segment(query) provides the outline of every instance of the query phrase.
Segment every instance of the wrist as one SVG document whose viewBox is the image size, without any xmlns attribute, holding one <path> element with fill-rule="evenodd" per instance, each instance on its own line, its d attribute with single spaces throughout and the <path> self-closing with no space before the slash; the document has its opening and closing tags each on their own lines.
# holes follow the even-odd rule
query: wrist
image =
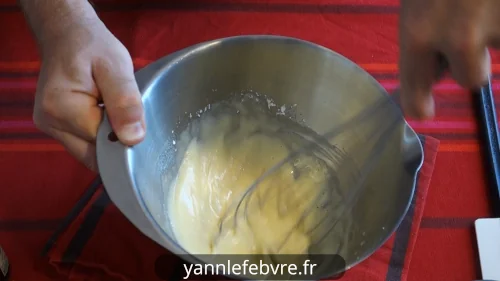
<svg viewBox="0 0 500 281">
<path fill-rule="evenodd" d="M 38 44 L 42 51 L 54 42 L 68 35 L 76 30 L 83 29 L 88 26 L 95 24 L 100 21 L 95 11 L 89 2 L 85 0 L 18 0 L 23 10 L 31 28 L 35 35 Z"/>
</svg>

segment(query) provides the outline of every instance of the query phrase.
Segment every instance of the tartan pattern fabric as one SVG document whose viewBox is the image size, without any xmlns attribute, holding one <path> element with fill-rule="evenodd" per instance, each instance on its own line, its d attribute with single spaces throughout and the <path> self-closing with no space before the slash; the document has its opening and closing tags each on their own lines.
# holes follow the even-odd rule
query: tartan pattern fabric
<svg viewBox="0 0 500 281">
<path fill-rule="evenodd" d="M 199 42 L 222 37 L 246 34 L 272 34 L 296 37 L 325 46 L 351 59 L 373 75 L 390 92 L 398 86 L 397 60 L 398 56 L 397 32 L 398 0 L 203 0 L 146 0 L 92 0 L 102 20 L 130 51 L 136 70 L 169 53 Z M 0 49 L 0 161 L 2 185 L 0 200 L 0 243 L 12 262 L 14 280 L 52 280 L 42 276 L 33 262 L 41 259 L 39 253 L 66 216 L 82 196 L 95 176 L 69 156 L 59 144 L 37 130 L 32 123 L 33 98 L 40 62 L 35 43 L 15 0 L 0 0 L 0 27 Z M 479 278 L 473 224 L 476 218 L 490 216 L 486 184 L 471 96 L 447 78 L 434 88 L 438 116 L 432 121 L 409 121 L 415 130 L 431 139 L 439 140 L 435 165 L 427 196 L 419 229 L 411 232 L 416 241 L 406 275 L 407 280 L 471 280 Z M 499 52 L 492 52 L 493 90 L 499 90 L 500 67 Z"/>
<path fill-rule="evenodd" d="M 40 265 L 46 264 L 44 273 L 54 278 L 68 278 L 73 281 L 90 276 L 95 280 L 123 281 L 142 280 L 185 280 L 186 273 L 182 263 L 178 258 L 144 236 L 129 222 L 125 218 L 111 202 L 107 194 L 102 186 L 97 187 L 100 182 L 97 178 L 82 199 L 87 204 L 81 204 L 82 208 L 75 208 L 65 220 L 72 223 L 61 232 L 57 231 L 47 245 L 43 253 L 51 266 L 47 267 L 46 260 L 40 260 Z M 436 139 L 421 137 L 422 142 L 425 148 L 425 161 L 418 176 L 416 190 L 410 208 L 398 229 L 383 246 L 367 259 L 341 276 L 330 279 L 347 281 L 368 280 L 374 281 L 381 280 L 406 280 L 417 233 L 420 225 L 438 144 Z M 213 279 L 203 279 L 199 276 L 192 276 L 188 280 L 215 280 Z"/>
</svg>

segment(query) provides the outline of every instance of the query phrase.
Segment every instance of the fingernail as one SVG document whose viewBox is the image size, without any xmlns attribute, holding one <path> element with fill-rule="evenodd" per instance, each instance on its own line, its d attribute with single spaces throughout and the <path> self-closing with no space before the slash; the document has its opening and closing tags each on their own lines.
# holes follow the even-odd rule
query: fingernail
<svg viewBox="0 0 500 281">
<path fill-rule="evenodd" d="M 141 123 L 142 122 L 138 122 L 130 124 L 124 125 L 121 129 L 119 133 L 117 133 L 119 140 L 128 144 L 135 144 L 135 143 L 143 138 L 145 134 L 145 131 Z"/>
<path fill-rule="evenodd" d="M 435 114 L 434 109 L 434 105 L 433 103 L 431 104 L 423 104 L 415 108 L 415 116 L 417 119 L 424 120 L 428 120 L 433 118 Z"/>
<path fill-rule="evenodd" d="M 428 97 L 423 100 L 422 99 L 421 110 L 421 118 L 424 119 L 430 119 L 434 117 L 435 113 L 435 103 L 431 93 Z"/>
</svg>

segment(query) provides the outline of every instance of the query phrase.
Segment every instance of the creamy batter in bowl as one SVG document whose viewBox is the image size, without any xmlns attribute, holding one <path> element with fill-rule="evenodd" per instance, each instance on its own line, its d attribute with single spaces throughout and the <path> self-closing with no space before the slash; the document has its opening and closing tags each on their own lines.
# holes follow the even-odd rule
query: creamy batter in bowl
<svg viewBox="0 0 500 281">
<path fill-rule="evenodd" d="M 176 172 L 182 133 L 190 122 L 211 105 L 229 99 L 236 94 L 251 91 L 267 95 L 272 99 L 278 109 L 297 120 L 302 121 L 319 134 L 324 133 L 337 123 L 341 123 L 362 111 L 376 100 L 388 98 L 387 93 L 369 74 L 339 54 L 314 44 L 296 39 L 276 36 L 241 36 L 206 42 L 180 51 L 157 61 L 138 72 L 136 77 L 143 96 L 148 130 L 145 141 L 134 147 L 125 147 L 107 136 L 113 131 L 105 117 L 99 130 L 97 146 L 99 168 L 106 188 L 112 200 L 130 221 L 146 235 L 169 250 L 193 262 L 197 257 L 186 256 L 187 247 L 183 246 L 179 239 L 167 214 L 175 207 L 166 199 L 170 190 L 164 186 L 165 175 Z M 416 175 L 423 159 L 422 148 L 418 137 L 405 121 L 396 105 L 371 119 L 335 141 L 343 150 L 351 151 L 350 144 L 362 142 L 371 145 L 368 132 L 390 120 L 398 122 L 397 130 L 388 140 L 388 149 L 383 151 L 374 170 L 367 176 L 367 185 L 349 215 L 355 226 L 348 236 L 349 243 L 341 254 L 350 268 L 366 258 L 383 244 L 397 227 L 408 209 L 414 192 Z M 356 165 L 362 164 L 367 155 L 353 151 L 349 156 Z M 326 250 L 333 251 L 331 246 L 323 245 Z"/>
<path fill-rule="evenodd" d="M 293 121 L 280 110 L 274 114 L 270 109 L 274 104 L 269 97 L 263 97 L 258 94 L 248 93 L 214 105 L 191 123 L 181 134 L 177 143 L 178 162 L 171 173 L 167 173 L 164 179 L 165 193 L 169 208 L 167 214 L 177 242 L 190 253 L 199 255 L 220 254 L 230 255 L 239 254 L 251 256 L 274 255 L 340 254 L 348 242 L 348 235 L 353 230 L 341 186 L 356 182 L 350 180 L 357 176 L 356 168 L 344 152 L 334 146 L 330 151 L 323 147 L 306 151 L 289 160 L 280 168 L 267 176 L 257 186 L 251 187 L 255 181 L 296 150 L 310 143 L 309 139 L 316 137 L 313 131 Z"/>
</svg>

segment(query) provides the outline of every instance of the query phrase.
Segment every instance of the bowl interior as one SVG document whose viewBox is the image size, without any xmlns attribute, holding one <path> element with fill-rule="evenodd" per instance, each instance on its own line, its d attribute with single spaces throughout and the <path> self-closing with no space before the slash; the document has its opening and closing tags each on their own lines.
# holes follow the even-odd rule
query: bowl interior
<svg viewBox="0 0 500 281">
<path fill-rule="evenodd" d="M 272 97 L 277 105 L 296 105 L 294 113 L 298 120 L 303 120 L 310 127 L 320 134 L 327 132 L 335 126 L 355 116 L 380 99 L 388 99 L 387 94 L 373 78 L 349 60 L 329 50 L 307 42 L 290 38 L 267 36 L 245 36 L 213 41 L 195 46 L 172 55 L 159 67 L 153 76 L 142 82 L 148 133 L 144 142 L 127 150 L 128 165 L 135 186 L 147 209 L 169 238 L 175 240 L 166 212 L 169 203 L 165 200 L 168 186 L 164 181 L 166 173 L 175 169 L 176 158 L 175 141 L 178 133 L 183 130 L 189 121 L 189 115 L 195 117 L 198 111 L 208 105 L 228 98 L 243 91 L 252 91 Z M 397 227 L 409 206 L 413 193 L 416 172 L 420 166 L 422 156 L 417 137 L 407 125 L 396 105 L 391 104 L 332 141 L 340 148 L 345 150 L 360 170 L 367 161 L 367 153 L 378 138 L 377 134 L 391 122 L 397 122 L 394 131 L 384 139 L 385 146 L 378 156 L 373 166 L 366 174 L 366 180 L 358 199 L 354 203 L 350 216 L 352 223 L 348 235 L 348 240 L 341 253 L 347 264 L 352 265 L 362 260 L 375 251 Z M 354 187 L 344 183 L 343 188 L 346 193 Z"/>
</svg>

